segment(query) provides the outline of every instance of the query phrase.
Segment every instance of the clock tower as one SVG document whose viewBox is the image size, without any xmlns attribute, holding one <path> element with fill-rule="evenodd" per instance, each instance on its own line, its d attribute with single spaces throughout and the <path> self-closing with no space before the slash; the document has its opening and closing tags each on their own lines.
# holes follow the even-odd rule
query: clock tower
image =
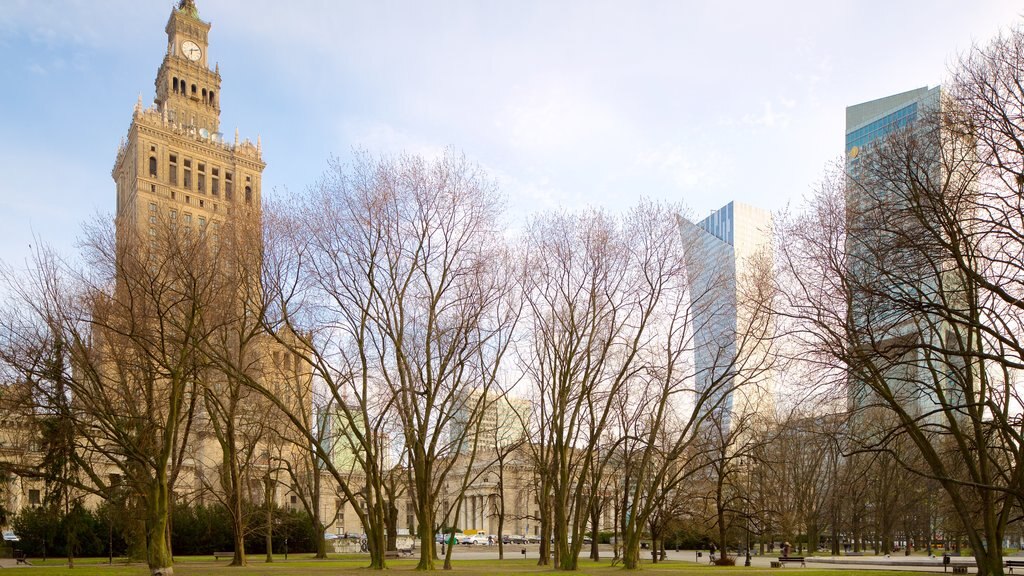
<svg viewBox="0 0 1024 576">
<path fill-rule="evenodd" d="M 112 172 L 117 191 L 116 224 L 121 241 L 133 242 L 132 236 L 155 247 L 158 235 L 172 230 L 216 233 L 221 225 L 238 218 L 251 218 L 257 226 L 261 216 L 261 176 L 264 166 L 260 142 L 240 141 L 236 130 L 232 141 L 225 139 L 220 129 L 220 67 L 209 68 L 208 36 L 211 25 L 201 19 L 194 0 L 180 0 L 172 10 L 166 26 L 167 48 L 155 79 L 155 98 L 152 106 L 144 107 L 141 98 L 135 107 L 127 135 L 121 142 Z"/>
</svg>

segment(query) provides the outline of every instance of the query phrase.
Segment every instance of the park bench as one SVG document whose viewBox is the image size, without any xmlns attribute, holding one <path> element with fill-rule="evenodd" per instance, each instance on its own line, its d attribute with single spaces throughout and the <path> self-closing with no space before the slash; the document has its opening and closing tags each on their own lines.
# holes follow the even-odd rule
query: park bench
<svg viewBox="0 0 1024 576">
<path fill-rule="evenodd" d="M 1010 574 L 1013 574 L 1013 567 L 1024 567 L 1024 560 L 1006 560 L 1005 565 L 1008 570 Z"/>
<path fill-rule="evenodd" d="M 385 559 L 397 559 L 401 557 L 407 556 L 411 556 L 413 552 L 412 548 L 405 548 L 401 549 L 385 551 Z"/>
<path fill-rule="evenodd" d="M 25 552 L 20 550 L 15 549 L 13 552 L 13 556 L 16 561 L 16 564 L 20 564 L 31 565 L 31 564 L 27 559 Z"/>
<path fill-rule="evenodd" d="M 792 563 L 799 562 L 802 567 L 806 567 L 805 558 L 802 556 L 780 556 L 777 561 L 772 562 L 771 565 L 774 568 L 780 568 L 785 567 L 785 563 Z"/>
<path fill-rule="evenodd" d="M 213 553 L 215 560 L 219 560 L 221 558 L 234 558 L 234 551 L 221 551 L 219 552 L 215 552 Z"/>
</svg>

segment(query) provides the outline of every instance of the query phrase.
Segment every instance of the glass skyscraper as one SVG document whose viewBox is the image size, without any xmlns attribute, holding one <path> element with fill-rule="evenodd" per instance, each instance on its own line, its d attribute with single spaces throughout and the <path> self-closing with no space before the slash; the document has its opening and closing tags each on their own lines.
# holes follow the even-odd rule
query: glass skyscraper
<svg viewBox="0 0 1024 576">
<path fill-rule="evenodd" d="M 694 334 L 694 360 L 697 393 L 708 395 L 705 407 L 717 406 L 725 430 L 729 430 L 744 417 L 754 413 L 763 414 L 774 413 L 774 386 L 767 356 L 769 346 L 767 342 L 750 340 L 741 333 L 760 320 L 744 295 L 747 282 L 754 281 L 751 267 L 759 257 L 770 257 L 772 217 L 768 211 L 744 203 L 731 202 L 696 223 L 682 220 L 681 228 L 687 253 L 686 260 Z"/>
</svg>

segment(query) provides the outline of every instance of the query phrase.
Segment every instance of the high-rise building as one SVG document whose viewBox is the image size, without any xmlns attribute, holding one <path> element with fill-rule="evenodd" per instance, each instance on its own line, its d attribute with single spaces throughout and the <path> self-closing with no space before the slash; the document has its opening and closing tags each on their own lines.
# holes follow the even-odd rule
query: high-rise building
<svg viewBox="0 0 1024 576">
<path fill-rule="evenodd" d="M 167 47 L 156 75 L 154 104 L 144 108 L 141 98 L 135 106 L 127 136 L 120 145 L 111 175 L 116 183 L 116 225 L 119 259 L 123 253 L 142 254 L 141 262 L 152 262 L 152 277 L 159 277 L 160 266 L 184 253 L 208 255 L 195 260 L 211 266 L 193 275 L 221 292 L 211 293 L 211 302 L 193 302 L 198 306 L 230 310 L 214 321 L 223 345 L 220 351 L 298 417 L 311 417 L 311 370 L 300 354 L 299 338 L 287 331 L 274 335 L 263 332 L 258 324 L 259 314 L 249 308 L 258 305 L 262 288 L 259 273 L 262 264 L 261 205 L 261 176 L 265 166 L 259 141 L 239 140 L 237 129 L 231 142 L 220 132 L 221 80 L 219 65 L 211 66 L 208 36 L 212 25 L 202 20 L 194 0 L 180 0 L 172 9 L 165 28 Z M 204 492 L 219 490 L 225 449 L 217 443 L 225 433 L 223 421 L 231 418 L 235 439 L 246 446 L 252 462 L 241 462 L 256 483 L 275 458 L 298 462 L 303 438 L 271 401 L 250 388 L 237 385 L 238 379 L 209 362 L 195 376 L 202 386 L 186 446 L 182 478 L 175 487 L 179 491 L 190 491 L 201 500 Z M 174 251 L 167 247 L 179 244 L 196 249 Z M 125 284 L 122 269 L 118 268 L 117 285 Z M 198 298 L 187 290 L 181 298 Z"/>
<path fill-rule="evenodd" d="M 956 279 L 947 273 L 940 254 L 929 247 L 929 214 L 914 207 L 914 181 L 952 181 L 940 157 L 951 137 L 930 120 L 943 107 L 941 87 L 923 87 L 847 107 L 845 147 L 847 162 L 846 205 L 846 284 L 850 290 L 851 350 L 872 368 L 863 372 L 879 374 L 888 390 L 903 406 L 912 406 L 918 414 L 934 413 L 939 389 L 949 390 L 947 379 L 950 370 L 957 370 L 957 360 L 939 359 L 932 350 L 940 350 L 957 341 L 952 326 L 926 311 L 932 305 L 950 305 L 957 296 Z M 877 403 L 864 379 L 854 375 L 849 378 L 848 408 L 857 410 Z"/>
<path fill-rule="evenodd" d="M 493 390 L 483 391 L 475 389 L 461 394 L 460 400 L 451 420 L 450 429 L 451 438 L 459 443 L 459 451 L 465 453 L 475 448 L 479 450 L 502 448 L 521 442 L 526 436 L 526 425 L 531 408 L 528 400 Z"/>
<path fill-rule="evenodd" d="M 120 146 L 112 172 L 117 191 L 116 224 L 121 240 L 131 237 L 130 231 L 153 242 L 166 221 L 185 229 L 215 232 L 228 219 L 250 218 L 257 223 L 260 217 L 261 174 L 265 166 L 259 142 L 239 141 L 237 129 L 232 142 L 226 141 L 220 131 L 220 66 L 210 68 L 208 35 L 211 25 L 201 20 L 194 0 L 183 0 L 172 12 L 165 28 L 168 40 L 167 50 L 155 79 L 156 94 L 154 106 L 143 107 L 141 99 L 136 105 L 127 137 Z"/>
<path fill-rule="evenodd" d="M 694 335 L 693 350 L 697 392 L 706 396 L 706 407 L 717 406 L 722 418 L 723 430 L 729 430 L 750 415 L 771 416 L 775 408 L 775 389 L 770 358 L 770 326 L 764 308 L 755 301 L 756 283 L 768 280 L 762 275 L 771 271 L 771 214 L 765 210 L 738 202 L 731 202 L 697 223 L 681 220 L 680 225 L 684 240 Z"/>
</svg>

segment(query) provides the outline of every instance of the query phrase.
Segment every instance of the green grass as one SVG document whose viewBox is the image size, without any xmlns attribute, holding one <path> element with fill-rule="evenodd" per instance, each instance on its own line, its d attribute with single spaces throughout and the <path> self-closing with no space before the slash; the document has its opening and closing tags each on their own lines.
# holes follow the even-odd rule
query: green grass
<svg viewBox="0 0 1024 576">
<path fill-rule="evenodd" d="M 196 557 L 176 557 L 175 574 L 185 576 L 236 576 L 252 574 L 280 576 L 298 576 L 308 574 L 330 574 L 336 576 L 370 576 L 381 573 L 366 569 L 367 556 L 337 556 L 325 561 L 312 560 L 309 555 L 292 555 L 287 562 L 277 555 L 273 564 L 265 564 L 263 555 L 249 556 L 249 565 L 243 568 L 229 567 L 226 560 L 214 562 L 210 556 Z M 643 564 L 643 573 L 680 574 L 691 576 L 710 574 L 741 573 L 746 576 L 781 576 L 790 572 L 799 576 L 907 576 L 907 571 L 854 570 L 791 568 L 779 569 L 732 567 L 717 567 L 686 562 L 669 561 L 657 564 Z M 148 575 L 146 565 L 139 563 L 126 564 L 122 559 L 109 566 L 104 558 L 92 558 L 76 559 L 75 569 L 67 569 L 66 560 L 50 558 L 45 562 L 33 559 L 34 574 L 79 576 L 124 575 Z M 538 567 L 533 560 L 509 559 L 503 561 L 491 560 L 461 560 L 455 559 L 453 572 L 463 576 L 510 576 L 567 574 Z M 626 573 L 620 566 L 612 567 L 608 561 L 597 563 L 581 559 L 578 571 L 571 573 L 580 576 L 612 576 Z M 413 574 L 417 559 L 389 560 L 389 573 L 403 572 Z"/>
</svg>

